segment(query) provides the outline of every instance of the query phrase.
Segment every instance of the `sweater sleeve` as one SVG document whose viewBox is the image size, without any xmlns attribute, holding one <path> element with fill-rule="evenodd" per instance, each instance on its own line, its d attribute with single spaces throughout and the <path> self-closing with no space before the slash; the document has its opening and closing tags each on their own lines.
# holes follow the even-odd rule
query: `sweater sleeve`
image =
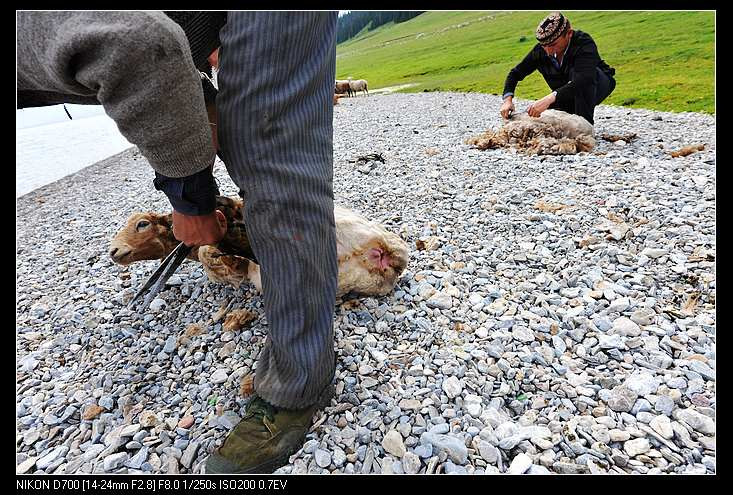
<svg viewBox="0 0 733 495">
<path fill-rule="evenodd" d="M 122 135 L 137 146 L 156 172 L 172 178 L 189 176 L 209 167 L 213 163 L 215 152 L 213 146 L 199 73 L 194 66 L 186 36 L 180 26 L 161 12 L 26 12 L 17 12 L 17 88 L 19 93 L 42 95 L 69 96 L 72 101 L 82 98 L 95 98 L 116 123 Z"/>
<path fill-rule="evenodd" d="M 593 82 L 600 59 L 595 43 L 590 42 L 580 47 L 576 55 L 573 68 L 574 70 L 574 77 L 564 85 L 557 89 L 557 94 L 556 101 L 561 102 L 571 100 L 577 94 L 575 93 Z"/>
<path fill-rule="evenodd" d="M 517 66 L 510 70 L 505 81 L 503 95 L 510 93 L 514 94 L 517 84 L 538 68 L 537 61 L 534 55 L 534 47 Z"/>
</svg>

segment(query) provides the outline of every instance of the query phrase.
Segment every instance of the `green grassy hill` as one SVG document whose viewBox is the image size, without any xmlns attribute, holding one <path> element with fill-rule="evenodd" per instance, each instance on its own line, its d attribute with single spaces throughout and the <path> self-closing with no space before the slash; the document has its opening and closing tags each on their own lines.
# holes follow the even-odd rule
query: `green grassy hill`
<svg viewBox="0 0 733 495">
<path fill-rule="evenodd" d="M 404 23 L 383 25 L 373 31 L 364 32 L 337 46 L 337 78 L 355 77 L 368 80 L 370 89 L 413 83 L 417 85 L 401 90 L 407 92 L 440 91 L 467 91 L 500 94 L 508 71 L 526 55 L 534 44 L 534 29 L 547 12 L 478 12 L 428 12 Z M 604 104 L 680 112 L 688 111 L 715 113 L 715 12 L 675 12 L 563 11 L 575 28 L 589 33 L 595 40 L 602 58 L 616 69 L 617 88 Z M 516 93 L 518 98 L 535 99 L 546 95 L 550 90 L 536 71 L 518 85 Z"/>
</svg>

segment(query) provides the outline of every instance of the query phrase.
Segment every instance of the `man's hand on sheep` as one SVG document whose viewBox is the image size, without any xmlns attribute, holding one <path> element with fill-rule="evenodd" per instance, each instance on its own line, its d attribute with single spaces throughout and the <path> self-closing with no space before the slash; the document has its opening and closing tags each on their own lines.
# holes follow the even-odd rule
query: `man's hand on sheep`
<svg viewBox="0 0 733 495">
<path fill-rule="evenodd" d="M 556 94 L 553 90 L 553 92 L 539 100 L 536 101 L 530 105 L 527 111 L 528 115 L 532 117 L 540 117 L 543 112 L 548 109 L 550 105 L 554 103 L 556 99 Z"/>
<path fill-rule="evenodd" d="M 211 245 L 215 244 L 223 238 L 227 230 L 227 223 L 226 218 L 221 211 L 215 209 L 212 213 L 205 215 L 193 216 L 183 214 L 174 210 L 172 218 L 173 222 L 173 231 L 175 238 L 188 246 L 196 246 Z"/>
<path fill-rule="evenodd" d="M 515 109 L 512 96 L 507 96 L 504 101 L 500 109 L 501 116 L 505 119 L 509 119 L 510 115 L 515 111 Z"/>
</svg>

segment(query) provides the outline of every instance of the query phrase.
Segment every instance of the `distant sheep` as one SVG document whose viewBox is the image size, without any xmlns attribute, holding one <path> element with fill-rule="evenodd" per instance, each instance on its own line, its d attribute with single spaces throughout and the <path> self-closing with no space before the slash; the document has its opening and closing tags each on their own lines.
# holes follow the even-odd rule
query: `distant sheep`
<svg viewBox="0 0 733 495">
<path fill-rule="evenodd" d="M 353 92 L 352 93 L 350 82 L 345 80 L 337 80 L 335 83 L 335 94 L 346 94 L 351 97 Z"/>
<path fill-rule="evenodd" d="M 496 132 L 490 130 L 481 135 L 469 139 L 465 142 L 481 150 L 508 147 L 515 147 L 529 154 L 544 155 L 560 155 L 591 151 L 595 146 L 596 142 L 593 136 L 593 126 L 582 117 L 557 110 L 545 110 L 540 117 L 536 118 L 524 113 L 516 113 L 511 116 L 508 123 Z"/>
<path fill-rule="evenodd" d="M 368 95 L 367 81 L 362 79 L 357 80 L 349 80 L 350 89 L 355 95 L 357 91 L 361 91 Z"/>
</svg>

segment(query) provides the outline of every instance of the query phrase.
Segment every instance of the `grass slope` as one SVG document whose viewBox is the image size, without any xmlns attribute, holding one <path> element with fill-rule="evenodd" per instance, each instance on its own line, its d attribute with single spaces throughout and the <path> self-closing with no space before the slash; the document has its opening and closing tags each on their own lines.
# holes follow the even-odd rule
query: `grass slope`
<svg viewBox="0 0 733 495">
<path fill-rule="evenodd" d="M 534 28 L 547 12 L 541 11 L 500 12 L 473 11 L 469 12 L 428 12 L 401 24 L 389 23 L 337 45 L 337 79 L 351 77 L 368 79 L 370 89 L 412 83 L 418 84 L 403 90 L 407 92 L 432 91 L 467 91 L 501 94 L 507 72 L 526 55 L 534 44 Z M 602 58 L 616 69 L 617 87 L 604 104 L 680 112 L 688 111 L 715 113 L 715 12 L 589 11 L 566 11 L 574 28 L 589 33 L 595 40 Z M 541 76 L 536 72 L 518 84 L 516 97 L 534 99 L 547 95 L 549 89 Z"/>
</svg>

